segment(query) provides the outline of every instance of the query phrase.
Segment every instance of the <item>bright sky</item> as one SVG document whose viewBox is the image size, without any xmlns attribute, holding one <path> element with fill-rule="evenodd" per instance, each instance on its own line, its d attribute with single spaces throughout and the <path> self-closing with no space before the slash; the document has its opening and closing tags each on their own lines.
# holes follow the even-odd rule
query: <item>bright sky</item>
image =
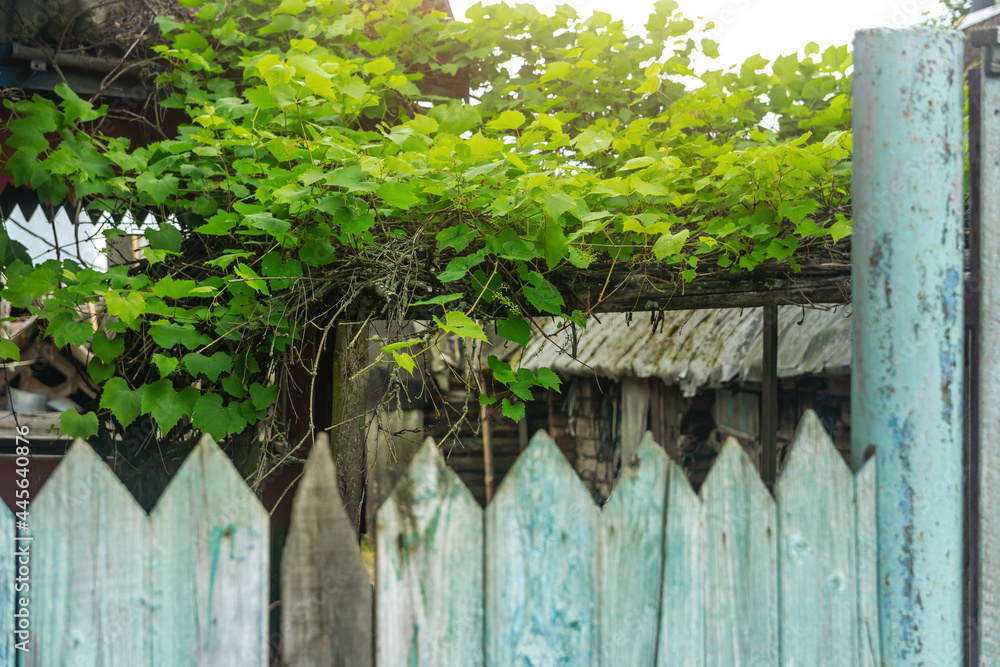
<svg viewBox="0 0 1000 667">
<path fill-rule="evenodd" d="M 772 61 L 777 56 L 801 50 L 810 42 L 816 42 L 822 47 L 850 43 L 856 30 L 874 27 L 905 28 L 923 20 L 922 12 L 941 13 L 939 0 L 840 0 L 823 5 L 813 0 L 677 0 L 680 6 L 679 11 L 689 18 L 703 17 L 716 23 L 713 39 L 719 43 L 720 58 L 709 66 L 715 68 L 736 64 L 755 54 L 760 54 Z M 551 13 L 557 4 L 569 4 L 584 18 L 595 10 L 607 12 L 622 20 L 636 32 L 641 32 L 654 0 L 535 0 L 531 3 L 542 12 Z M 467 8 L 475 4 L 476 0 L 449 0 L 456 17 L 463 17 Z M 507 0 L 507 4 L 515 4 L 516 0 Z"/>
</svg>

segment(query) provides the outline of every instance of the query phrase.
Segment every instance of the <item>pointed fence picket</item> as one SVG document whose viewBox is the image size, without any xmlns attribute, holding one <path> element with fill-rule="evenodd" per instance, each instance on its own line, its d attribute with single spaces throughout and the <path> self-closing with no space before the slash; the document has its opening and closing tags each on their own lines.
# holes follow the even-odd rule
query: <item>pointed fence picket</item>
<svg viewBox="0 0 1000 667">
<path fill-rule="evenodd" d="M 574 470 L 554 442 L 544 431 L 538 432 L 514 464 L 486 510 L 485 594 L 486 602 L 486 664 L 499 666 L 520 665 L 573 665 L 581 667 L 599 664 L 597 555 L 599 511 Z"/>
<path fill-rule="evenodd" d="M 704 602 L 706 606 L 705 666 L 730 667 L 734 665 L 778 664 L 778 627 L 777 526 L 774 501 L 747 455 L 735 439 L 729 437 L 712 468 L 701 491 L 705 514 L 706 544 Z"/>
<path fill-rule="evenodd" d="M 853 479 L 815 415 L 807 413 L 797 432 L 774 501 L 738 443 L 727 442 L 700 495 L 693 492 L 684 473 L 647 434 L 604 509 L 600 511 L 551 437 L 540 431 L 508 474 L 485 513 L 427 440 L 377 516 L 375 613 L 370 579 L 338 492 L 336 472 L 327 441 L 318 438 L 294 502 L 292 524 L 282 561 L 282 653 L 286 665 L 517 665 L 721 665 L 750 664 L 876 665 L 879 658 L 874 466 L 871 462 Z M 78 441 L 31 506 L 31 653 L 19 655 L 23 665 L 267 665 L 268 580 L 267 514 L 214 441 L 205 437 L 188 458 L 148 517 L 88 445 Z M 7 588 L 3 623 L 11 627 L 13 559 L 0 560 L 0 588 Z M 13 519 L 0 507 L 0 548 L 13 553 Z"/>
<path fill-rule="evenodd" d="M 281 562 L 282 636 L 283 659 L 289 667 L 315 667 L 330 665 L 356 665 L 363 667 L 372 665 L 372 589 L 362 554 L 340 496 L 335 467 L 327 436 L 323 433 L 317 439 L 306 465 L 294 500 L 290 527 Z"/>
<path fill-rule="evenodd" d="M 853 477 L 816 415 L 810 411 L 800 421 L 786 467 L 776 486 L 780 540 L 779 545 L 781 653 L 782 664 L 839 666 L 845 663 L 844 656 L 858 656 L 858 619 L 856 563 L 855 494 Z"/>
<path fill-rule="evenodd" d="M 204 436 L 173 478 L 151 513 L 153 597 L 153 666 L 170 667 L 181 665 L 233 665 L 266 667 L 269 663 L 268 633 L 269 577 L 269 516 L 230 461 L 209 436 Z"/>
<path fill-rule="evenodd" d="M 856 549 L 858 612 L 858 646 L 859 652 L 857 664 L 863 667 L 875 667 L 881 664 L 878 594 L 878 532 L 876 510 L 876 483 L 875 458 L 869 460 L 854 477 L 856 520 Z"/>
<path fill-rule="evenodd" d="M 15 655 L 14 650 L 16 620 L 14 616 L 15 610 L 15 580 L 17 565 L 17 558 L 9 556 L 15 554 L 15 524 L 13 515 L 4 502 L 0 502 L 0 553 L 6 556 L 0 558 L 0 665 L 15 665 Z"/>
<path fill-rule="evenodd" d="M 705 520 L 703 502 L 693 490 L 683 469 L 672 460 L 667 463 L 667 494 L 664 536 L 664 570 L 661 597 L 661 613 L 656 664 L 660 667 L 701 667 L 704 663 L 705 613 Z"/>
<path fill-rule="evenodd" d="M 150 664 L 149 605 L 150 581 L 148 567 L 150 548 L 150 529 L 148 516 L 90 446 L 78 440 L 31 504 L 29 518 L 30 552 L 30 640 L 27 653 L 21 653 L 22 664 L 31 667 L 55 665 L 86 665 L 94 667 Z"/>
<path fill-rule="evenodd" d="M 668 458 L 664 450 L 653 442 L 651 433 L 647 433 L 636 450 L 634 462 L 622 470 L 607 504 L 601 512 L 599 561 L 600 573 L 600 619 L 601 665 L 652 665 L 655 661 L 659 624 L 663 562 L 664 511 L 666 502 L 667 466 Z"/>
<path fill-rule="evenodd" d="M 483 665 L 483 511 L 459 478 L 445 463 L 432 440 L 428 439 L 414 457 L 407 471 L 377 514 L 376 558 L 378 621 L 377 660 L 382 665 L 473 667 Z"/>
</svg>

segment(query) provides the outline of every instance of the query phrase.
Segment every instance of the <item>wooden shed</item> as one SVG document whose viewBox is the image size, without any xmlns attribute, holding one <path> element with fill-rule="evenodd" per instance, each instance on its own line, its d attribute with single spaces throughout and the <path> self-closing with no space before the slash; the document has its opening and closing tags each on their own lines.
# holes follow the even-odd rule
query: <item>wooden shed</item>
<svg viewBox="0 0 1000 667">
<path fill-rule="evenodd" d="M 652 324 L 649 315 L 606 314 L 590 320 L 586 329 L 572 330 L 552 321 L 540 324 L 545 335 L 536 335 L 524 351 L 520 364 L 533 370 L 548 366 L 564 379 L 563 393 L 547 395 L 548 428 L 597 499 L 608 498 L 621 465 L 635 455 L 632 449 L 647 429 L 686 470 L 695 486 L 701 483 L 727 436 L 736 437 L 760 466 L 763 318 L 760 308 L 670 311 Z M 814 307 L 784 306 L 778 309 L 778 467 L 800 418 L 807 409 L 815 410 L 846 461 L 850 450 L 851 306 Z"/>
</svg>

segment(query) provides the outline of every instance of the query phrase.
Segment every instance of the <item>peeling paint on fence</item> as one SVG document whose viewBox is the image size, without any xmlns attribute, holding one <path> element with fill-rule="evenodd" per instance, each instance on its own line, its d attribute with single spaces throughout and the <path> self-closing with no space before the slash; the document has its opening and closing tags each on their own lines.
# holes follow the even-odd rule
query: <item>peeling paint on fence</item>
<svg viewBox="0 0 1000 667">
<path fill-rule="evenodd" d="M 50 665 L 86 665 L 90 667 L 117 667 L 121 665 L 149 665 L 151 658 L 149 575 L 150 523 L 146 514 L 114 474 L 88 444 L 79 439 L 30 505 L 31 556 L 29 589 L 30 637 L 28 651 L 20 654 L 22 667 L 46 667 Z"/>
<path fill-rule="evenodd" d="M 282 665 L 300 666 L 372 664 L 371 618 L 375 620 L 378 665 L 421 667 L 445 665 L 618 665 L 853 664 L 860 639 L 873 658 L 879 647 L 854 629 L 878 630 L 863 617 L 876 607 L 873 563 L 865 555 L 874 543 L 874 521 L 862 521 L 874 505 L 872 475 L 852 481 L 815 414 L 808 412 L 794 441 L 792 458 L 780 480 L 777 506 L 741 447 L 730 439 L 699 498 L 681 470 L 647 434 L 604 511 L 599 510 L 552 439 L 541 430 L 507 476 L 485 514 L 428 440 L 378 515 L 376 605 L 373 611 L 369 575 L 339 495 L 337 476 L 325 437 L 318 437 L 298 490 L 282 566 Z M 32 614 L 33 650 L 22 665 L 265 667 L 268 663 L 266 513 L 220 449 L 206 437 L 189 456 L 150 517 L 142 511 L 104 462 L 79 440 L 31 506 L 34 544 Z M 10 513 L 0 509 L 0 543 L 13 543 Z M 870 566 L 854 578 L 852 555 Z M 855 520 L 866 529 L 852 534 Z"/>
<path fill-rule="evenodd" d="M 427 439 L 390 496 L 378 511 L 377 546 L 377 602 L 378 608 L 377 661 L 379 665 L 396 665 L 454 667 L 480 667 L 484 664 L 483 641 L 483 511 L 456 474 L 445 463 L 432 439 Z"/>
<path fill-rule="evenodd" d="M 596 667 L 599 663 L 598 546 L 599 512 L 578 476 L 555 443 L 544 431 L 539 431 L 511 469 L 486 510 L 485 623 L 487 666 L 532 665 L 567 665 Z"/>
<path fill-rule="evenodd" d="M 151 514 L 152 552 L 150 566 L 153 581 L 152 660 L 154 666 L 194 665 L 264 667 L 269 663 L 268 628 L 269 515 L 244 482 L 230 460 L 211 438 L 204 435 L 168 486 Z"/>
<path fill-rule="evenodd" d="M 852 400 L 852 462 L 858 468 L 871 450 L 876 454 L 879 580 L 882 664 L 962 664 L 962 598 L 963 538 L 962 466 L 964 313 L 961 289 L 963 210 L 963 35 L 956 31 L 921 28 L 903 31 L 879 29 L 857 32 L 855 43 L 854 116 L 854 226 L 853 269 L 855 342 L 853 347 Z"/>
</svg>

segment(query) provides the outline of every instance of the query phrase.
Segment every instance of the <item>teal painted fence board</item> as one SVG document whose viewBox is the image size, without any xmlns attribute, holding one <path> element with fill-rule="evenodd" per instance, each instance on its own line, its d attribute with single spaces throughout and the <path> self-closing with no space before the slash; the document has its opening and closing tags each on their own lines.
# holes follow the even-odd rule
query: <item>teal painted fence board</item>
<svg viewBox="0 0 1000 667">
<path fill-rule="evenodd" d="M 780 640 L 781 664 L 837 667 L 852 664 L 850 657 L 858 655 L 858 611 L 857 598 L 854 478 L 815 413 L 808 409 L 800 421 L 785 468 L 776 485 L 779 532 L 780 614 Z"/>
<path fill-rule="evenodd" d="M 864 667 L 876 667 L 881 665 L 878 595 L 878 530 L 876 512 L 876 463 L 874 458 L 869 460 L 855 476 L 856 545 L 858 611 L 858 641 L 859 651 L 858 664 Z"/>
<path fill-rule="evenodd" d="M 294 667 L 329 665 L 491 665 L 881 665 L 875 469 L 873 460 L 853 479 L 814 414 L 808 413 L 801 423 L 774 502 L 741 446 L 729 439 L 698 496 L 682 471 L 647 435 L 602 512 L 550 437 L 540 431 L 510 471 L 485 514 L 428 440 L 377 517 L 377 604 L 373 624 L 372 585 L 337 489 L 337 476 L 326 438 L 318 438 L 295 499 L 291 529 L 282 562 L 282 663 Z M 221 450 L 205 437 L 185 462 L 149 518 L 86 443 L 77 442 L 30 508 L 32 532 L 31 652 L 20 656 L 22 666 L 268 666 L 268 516 Z M 0 539 L 12 543 L 10 512 L 0 511 Z"/>
<path fill-rule="evenodd" d="M 408 665 L 412 667 L 476 667 L 484 664 L 483 601 L 483 511 L 457 475 L 446 465 L 433 441 L 427 438 L 389 497 L 378 511 L 376 542 L 377 661 L 379 665 Z"/>
<path fill-rule="evenodd" d="M 601 665 L 655 665 L 663 569 L 663 542 L 668 458 L 664 450 L 653 442 L 652 435 L 648 432 L 641 441 L 632 464 L 622 468 L 609 500 L 601 512 L 599 567 Z"/>
<path fill-rule="evenodd" d="M 294 499 L 290 528 L 281 561 L 282 639 L 282 658 L 289 667 L 323 667 L 337 665 L 365 667 L 373 664 L 372 585 L 353 526 L 342 504 L 334 461 L 327 436 L 321 433 L 317 438 L 308 459 Z"/>
<path fill-rule="evenodd" d="M 515 665 L 560 665 L 582 667 L 599 664 L 597 554 L 599 512 L 577 475 L 551 438 L 541 430 L 511 468 L 486 511 L 486 665 L 508 667 Z"/>
<path fill-rule="evenodd" d="M 778 629 L 777 526 L 774 501 L 762 482 L 756 469 L 735 439 L 729 438 L 713 466 L 701 491 L 704 504 L 706 530 L 705 591 L 706 618 L 705 663 L 707 667 L 731 667 L 735 665 L 778 665 Z"/>
<path fill-rule="evenodd" d="M 15 589 L 14 582 L 16 569 L 15 546 L 15 525 L 13 515 L 4 502 L 0 500 L 0 665 L 15 665 L 14 641 L 15 619 Z"/>
<path fill-rule="evenodd" d="M 693 490 L 684 470 L 671 459 L 667 468 L 667 495 L 664 537 L 664 567 L 657 665 L 661 667 L 702 667 L 705 659 L 705 522 L 703 502 Z"/>
<path fill-rule="evenodd" d="M 31 622 L 30 652 L 20 654 L 24 665 L 35 667 L 70 665 L 88 667 L 146 665 L 150 662 L 149 550 L 150 527 L 147 515 L 102 460 L 84 441 L 78 439 L 29 507 L 31 547 L 29 606 Z"/>
<path fill-rule="evenodd" d="M 167 487 L 152 513 L 153 633 L 153 664 L 161 667 L 212 666 L 266 667 L 268 663 L 268 575 L 269 547 L 268 514 L 244 482 L 230 461 L 209 436 L 204 436 Z"/>
</svg>

